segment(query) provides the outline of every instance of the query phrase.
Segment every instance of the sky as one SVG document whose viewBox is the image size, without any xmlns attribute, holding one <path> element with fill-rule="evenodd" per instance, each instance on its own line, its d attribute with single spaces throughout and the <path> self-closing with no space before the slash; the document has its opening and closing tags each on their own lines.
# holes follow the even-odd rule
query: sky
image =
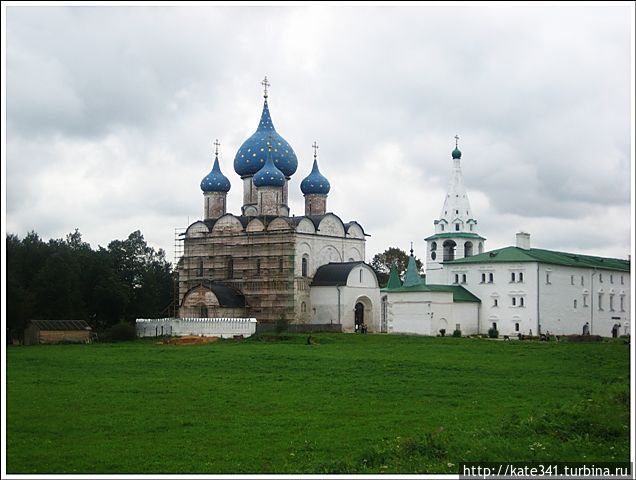
<svg viewBox="0 0 636 480">
<path fill-rule="evenodd" d="M 465 183 L 479 233 L 487 238 L 486 251 L 514 244 L 516 231 L 530 232 L 532 247 L 620 258 L 630 255 L 632 223 L 633 59 L 634 5 L 627 2 L 607 5 L 494 4 L 317 5 L 275 6 L 200 4 L 185 6 L 5 6 L 4 68 L 6 84 L 3 159 L 4 229 L 21 237 L 33 229 L 44 239 L 62 238 L 77 228 L 94 249 L 140 229 L 148 243 L 173 258 L 175 228 L 184 228 L 203 216 L 203 198 L 199 184 L 213 165 L 213 141 L 220 140 L 220 169 L 231 181 L 227 210 L 238 215 L 242 202 L 242 184 L 232 165 L 236 151 L 257 127 L 263 105 L 262 77 L 271 82 L 268 99 L 274 126 L 295 150 L 300 164 L 289 185 L 291 214 L 305 214 L 300 182 L 311 170 L 314 140 L 319 144 L 318 163 L 331 185 L 327 208 L 346 221 L 357 220 L 368 234 L 366 260 L 392 246 L 408 250 L 412 240 L 416 256 L 425 257 L 425 238 L 434 233 L 434 219 L 439 218 L 452 168 L 451 152 L 458 134 Z"/>
</svg>

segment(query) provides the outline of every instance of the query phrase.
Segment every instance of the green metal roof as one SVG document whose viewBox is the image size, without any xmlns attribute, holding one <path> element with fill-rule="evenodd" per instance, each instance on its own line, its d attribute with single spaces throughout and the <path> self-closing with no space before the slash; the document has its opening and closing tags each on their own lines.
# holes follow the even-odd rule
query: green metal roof
<svg viewBox="0 0 636 480">
<path fill-rule="evenodd" d="M 398 288 L 402 286 L 399 277 L 397 270 L 396 264 L 392 264 L 389 279 L 386 287 L 387 289 Z"/>
<path fill-rule="evenodd" d="M 405 287 L 410 287 L 419 285 L 423 283 L 417 270 L 417 268 L 413 254 L 412 255 L 413 250 L 411 250 L 411 254 L 409 259 L 403 285 Z"/>
<path fill-rule="evenodd" d="M 468 232 L 447 232 L 435 234 L 424 239 L 426 241 L 435 239 L 440 238 L 469 238 L 485 240 L 485 238 L 477 234 Z"/>
<path fill-rule="evenodd" d="M 532 248 L 527 250 L 516 247 L 510 246 L 504 248 L 487 252 L 473 256 L 456 260 L 443 262 L 444 265 L 467 264 L 499 263 L 514 262 L 535 262 L 556 265 L 584 268 L 596 268 L 629 272 L 630 270 L 630 262 L 626 260 L 569 253 Z"/>
<path fill-rule="evenodd" d="M 381 289 L 381 292 L 396 293 L 425 292 L 447 292 L 453 294 L 453 302 L 481 302 L 481 300 L 463 287 L 458 285 L 428 285 L 422 282 L 421 284 L 409 287 L 388 288 Z"/>
</svg>

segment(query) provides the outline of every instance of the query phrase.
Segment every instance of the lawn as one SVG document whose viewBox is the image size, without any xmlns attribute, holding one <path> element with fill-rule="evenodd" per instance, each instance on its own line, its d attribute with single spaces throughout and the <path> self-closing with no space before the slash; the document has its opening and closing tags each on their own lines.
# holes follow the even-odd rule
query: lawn
<svg viewBox="0 0 636 480">
<path fill-rule="evenodd" d="M 340 334 L 314 334 L 310 346 L 305 335 L 292 335 L 283 340 L 268 340 L 264 337 L 199 345 L 163 345 L 148 341 L 108 344 L 7 347 L 7 473 L 456 473 L 460 461 L 629 461 L 629 346 L 622 342 L 587 343 L 496 341 L 482 339 Z"/>
</svg>

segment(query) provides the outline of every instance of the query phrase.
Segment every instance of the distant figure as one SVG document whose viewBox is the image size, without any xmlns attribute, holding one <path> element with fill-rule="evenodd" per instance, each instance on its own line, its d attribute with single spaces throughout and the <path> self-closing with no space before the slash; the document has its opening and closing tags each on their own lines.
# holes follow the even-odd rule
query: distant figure
<svg viewBox="0 0 636 480">
<path fill-rule="evenodd" d="M 532 329 L 529 329 L 529 336 L 532 337 Z"/>
<path fill-rule="evenodd" d="M 617 323 L 613 325 L 612 330 L 612 336 L 613 338 L 617 338 L 619 330 L 619 326 Z"/>
<path fill-rule="evenodd" d="M 589 321 L 588 323 L 587 321 L 583 327 L 583 331 L 582 334 L 585 335 L 590 335 Z"/>
<path fill-rule="evenodd" d="M 366 334 L 367 332 L 367 326 L 366 324 L 362 324 L 361 329 L 363 334 Z"/>
</svg>

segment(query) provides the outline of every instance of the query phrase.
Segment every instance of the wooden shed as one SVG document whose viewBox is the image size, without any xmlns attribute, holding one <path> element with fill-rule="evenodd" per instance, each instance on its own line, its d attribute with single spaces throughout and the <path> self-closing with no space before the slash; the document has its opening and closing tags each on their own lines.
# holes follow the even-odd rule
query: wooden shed
<svg viewBox="0 0 636 480">
<path fill-rule="evenodd" d="M 90 343 L 91 339 L 91 327 L 83 320 L 31 320 L 24 332 L 24 345 L 36 344 L 71 343 Z"/>
</svg>

